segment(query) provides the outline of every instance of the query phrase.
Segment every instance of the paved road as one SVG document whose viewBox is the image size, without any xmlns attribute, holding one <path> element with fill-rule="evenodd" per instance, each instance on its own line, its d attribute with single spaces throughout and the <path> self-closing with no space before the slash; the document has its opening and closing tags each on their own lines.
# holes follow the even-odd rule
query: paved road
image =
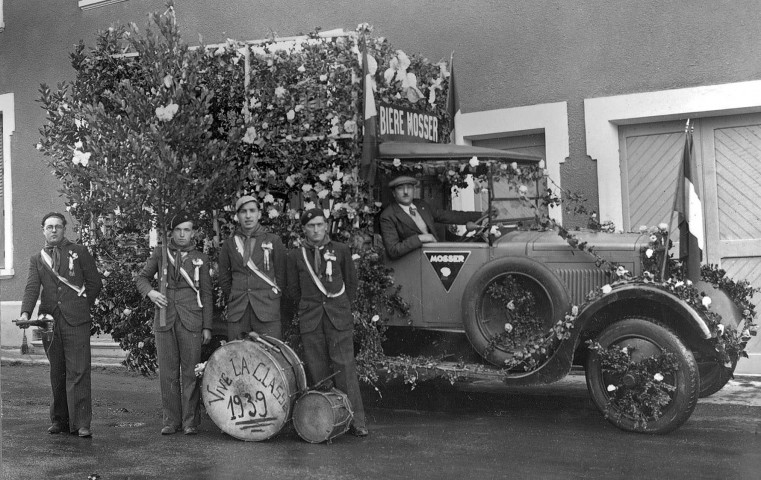
<svg viewBox="0 0 761 480">
<path fill-rule="evenodd" d="M 667 436 L 647 436 L 622 432 L 608 424 L 593 407 L 580 381 L 570 381 L 556 388 L 493 391 L 488 385 L 471 384 L 456 390 L 445 384 L 422 385 L 410 392 L 409 387 L 385 387 L 382 398 L 372 391 L 365 391 L 372 435 L 364 440 L 344 435 L 330 445 L 305 443 L 290 429 L 268 442 L 245 443 L 224 435 L 207 417 L 198 437 L 158 435 L 161 425 L 158 380 L 129 374 L 119 369 L 94 369 L 94 437 L 88 440 L 69 435 L 47 435 L 49 391 L 46 366 L 4 364 L 0 370 L 3 407 L 2 429 L 3 479 L 49 478 L 84 479 L 97 472 L 101 479 L 174 478 L 203 479 L 251 478 L 296 479 L 466 479 L 541 478 L 756 479 L 761 478 L 761 408 L 745 401 L 710 403 L 701 401 L 687 425 Z"/>
</svg>

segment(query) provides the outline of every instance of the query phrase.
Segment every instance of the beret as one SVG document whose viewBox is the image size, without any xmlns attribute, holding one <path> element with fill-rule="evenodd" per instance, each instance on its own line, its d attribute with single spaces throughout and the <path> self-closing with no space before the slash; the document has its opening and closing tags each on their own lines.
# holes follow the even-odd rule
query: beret
<svg viewBox="0 0 761 480">
<path fill-rule="evenodd" d="M 388 184 L 388 188 L 394 188 L 398 186 L 407 184 L 416 185 L 419 183 L 417 179 L 409 176 L 398 176 L 390 181 Z"/>
<path fill-rule="evenodd" d="M 247 203 L 252 202 L 256 202 L 258 207 L 258 201 L 254 197 L 247 195 L 241 197 L 236 201 L 235 208 L 236 214 L 240 209 L 241 207 Z"/>
<path fill-rule="evenodd" d="M 187 211 L 181 210 L 176 213 L 172 218 L 170 222 L 170 229 L 174 229 L 179 225 L 186 222 L 194 222 L 193 218 Z"/>
<path fill-rule="evenodd" d="M 316 208 L 312 208 L 304 212 L 301 217 L 301 226 L 306 225 L 308 222 L 317 217 L 321 217 L 326 218 L 324 211 L 321 209 Z"/>
</svg>

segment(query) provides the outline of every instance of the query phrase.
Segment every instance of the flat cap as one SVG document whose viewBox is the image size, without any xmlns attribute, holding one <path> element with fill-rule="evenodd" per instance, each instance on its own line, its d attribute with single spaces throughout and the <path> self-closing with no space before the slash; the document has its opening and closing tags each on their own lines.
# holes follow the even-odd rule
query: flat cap
<svg viewBox="0 0 761 480">
<path fill-rule="evenodd" d="M 313 208 L 304 212 L 301 217 L 300 221 L 302 226 L 307 224 L 308 222 L 317 217 L 321 217 L 326 218 L 325 214 L 323 210 L 318 208 Z"/>
<path fill-rule="evenodd" d="M 391 180 L 388 184 L 388 188 L 395 188 L 400 185 L 410 184 L 412 185 L 416 185 L 419 183 L 418 180 L 412 177 L 402 175 L 404 176 L 399 176 Z"/>
<path fill-rule="evenodd" d="M 170 225 L 170 229 L 172 230 L 182 223 L 189 222 L 194 222 L 193 218 L 188 212 L 184 210 L 179 210 L 181 211 L 176 212 L 174 216 L 171 218 Z"/>
<path fill-rule="evenodd" d="M 256 202 L 258 207 L 258 203 L 257 199 L 252 196 L 246 195 L 241 197 L 236 201 L 235 208 L 236 214 L 240 209 L 241 207 L 247 203 L 252 202 Z"/>
</svg>

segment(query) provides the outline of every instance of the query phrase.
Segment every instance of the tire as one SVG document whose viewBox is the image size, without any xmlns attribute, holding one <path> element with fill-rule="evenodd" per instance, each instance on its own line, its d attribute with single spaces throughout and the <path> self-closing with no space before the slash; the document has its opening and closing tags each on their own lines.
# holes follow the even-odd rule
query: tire
<svg viewBox="0 0 761 480">
<path fill-rule="evenodd" d="M 699 348 L 696 354 L 700 376 L 700 398 L 707 397 L 721 390 L 732 377 L 738 361 L 734 361 L 730 368 L 724 366 L 722 361 L 716 358 L 716 353 L 712 346 Z M 722 323 L 727 327 L 737 328 L 742 315 L 739 308 L 724 291 L 716 288 L 710 283 L 703 281 L 697 281 L 694 286 L 699 290 L 707 293 L 712 300 L 711 310 L 722 315 Z"/>
<path fill-rule="evenodd" d="M 499 346 L 489 349 L 491 339 L 505 331 L 505 317 L 498 314 L 500 309 L 486 292 L 489 285 L 511 275 L 525 288 L 529 289 L 537 299 L 537 313 L 542 323 L 542 333 L 546 332 L 570 309 L 570 296 L 564 284 L 549 268 L 538 262 L 527 258 L 512 258 L 508 257 L 495 260 L 484 265 L 471 279 L 464 292 L 462 300 L 462 315 L 466 336 L 475 350 L 486 360 L 498 366 L 504 366 L 505 361 L 512 358 L 514 350 Z"/>
<path fill-rule="evenodd" d="M 679 366 L 674 373 L 666 375 L 664 381 L 676 387 L 670 403 L 663 408 L 661 416 L 657 419 L 648 419 L 644 426 L 609 403 L 610 397 L 606 386 L 619 381 L 611 373 L 603 374 L 599 356 L 593 350 L 588 357 L 586 367 L 586 379 L 589 392 L 595 404 L 611 423 L 624 430 L 644 433 L 663 434 L 673 431 L 687 421 L 696 406 L 700 389 L 700 378 L 696 362 L 691 352 L 675 333 L 650 318 L 642 317 L 630 317 L 617 322 L 605 329 L 596 340 L 604 349 L 611 346 L 630 347 L 634 361 L 659 354 L 662 349 L 675 355 Z"/>
</svg>

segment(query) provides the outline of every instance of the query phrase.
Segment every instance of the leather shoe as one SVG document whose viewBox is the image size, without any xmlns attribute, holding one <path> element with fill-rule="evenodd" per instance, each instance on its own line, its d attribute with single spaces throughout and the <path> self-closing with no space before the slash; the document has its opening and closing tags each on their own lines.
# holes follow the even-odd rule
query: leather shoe
<svg viewBox="0 0 761 480">
<path fill-rule="evenodd" d="M 369 430 L 365 427 L 359 427 L 352 425 L 349 429 L 349 433 L 354 436 L 359 437 L 365 437 L 369 435 Z"/>
<path fill-rule="evenodd" d="M 181 430 L 179 427 L 165 426 L 164 426 L 161 430 L 161 435 L 171 435 Z"/>
<path fill-rule="evenodd" d="M 58 434 L 64 431 L 64 425 L 58 422 L 53 422 L 49 428 L 48 429 L 48 433 L 51 434 Z"/>
<path fill-rule="evenodd" d="M 78 430 L 78 436 L 82 438 L 88 438 L 92 436 L 91 430 L 87 427 L 83 427 Z"/>
<path fill-rule="evenodd" d="M 197 427 L 185 427 L 184 430 L 184 434 L 187 435 L 196 435 L 198 434 L 198 430 Z"/>
</svg>

